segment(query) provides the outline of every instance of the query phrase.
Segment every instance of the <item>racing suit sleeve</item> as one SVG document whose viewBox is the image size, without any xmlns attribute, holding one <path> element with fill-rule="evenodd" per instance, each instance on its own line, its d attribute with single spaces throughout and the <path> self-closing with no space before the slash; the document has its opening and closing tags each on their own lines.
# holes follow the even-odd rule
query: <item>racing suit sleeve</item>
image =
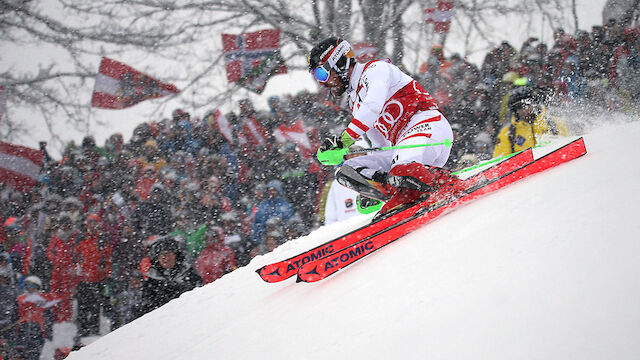
<svg viewBox="0 0 640 360">
<path fill-rule="evenodd" d="M 353 139 L 357 139 L 371 128 L 380 115 L 384 105 L 388 98 L 388 93 L 391 80 L 391 68 L 382 62 L 377 62 L 369 65 L 363 72 L 357 86 L 356 101 L 353 107 L 353 119 L 345 130 Z"/>
</svg>

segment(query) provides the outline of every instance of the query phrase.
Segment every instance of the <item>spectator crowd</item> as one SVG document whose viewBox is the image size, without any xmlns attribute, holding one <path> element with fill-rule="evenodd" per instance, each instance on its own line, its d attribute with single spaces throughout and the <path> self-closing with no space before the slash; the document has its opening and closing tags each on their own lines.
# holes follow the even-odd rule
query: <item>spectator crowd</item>
<svg viewBox="0 0 640 360">
<path fill-rule="evenodd" d="M 449 161 L 446 166 L 452 169 L 459 169 L 500 154 L 493 149 L 499 142 L 499 134 L 515 115 L 509 105 L 509 96 L 521 87 L 536 89 L 540 105 L 553 106 L 557 108 L 587 109 L 591 112 L 614 111 L 637 114 L 640 95 L 640 81 L 634 76 L 640 68 L 640 27 L 623 28 L 612 19 L 602 26 L 593 26 L 591 32 L 580 30 L 571 36 L 562 29 L 555 29 L 553 37 L 554 41 L 551 47 L 533 37 L 526 40 L 518 50 L 506 41 L 487 53 L 480 68 L 456 54 L 446 58 L 442 46 L 434 45 L 416 77 L 421 84 L 430 92 L 452 124 L 455 144 Z"/>
<path fill-rule="evenodd" d="M 328 100 L 326 94 L 303 93 L 285 98 L 269 97 L 267 111 L 256 111 L 248 98 L 238 103 L 239 112 L 226 114 L 231 136 L 224 136 L 218 116 L 211 111 L 200 118 L 181 109 L 174 110 L 169 118 L 139 124 L 127 143 L 121 134 L 113 134 L 101 147 L 88 135 L 79 144 L 69 143 L 60 159 L 51 159 L 43 143 L 44 162 L 38 184 L 26 193 L 0 185 L 0 348 L 2 358 L 38 359 L 45 340 L 51 337 L 53 323 L 76 322 L 78 347 L 84 337 L 100 335 L 100 317 L 109 318 L 112 331 L 192 289 L 215 280 L 289 240 L 306 234 L 323 223 L 323 207 L 332 178 L 332 168 L 322 168 L 313 158 L 319 139 L 343 129 L 350 116 L 335 100 Z M 572 35 L 556 29 L 551 47 L 531 37 L 518 50 L 505 41 L 489 52 L 480 68 L 456 54 L 446 57 L 442 46 L 435 45 L 415 78 L 433 95 L 454 128 L 454 147 L 447 168 L 458 169 L 493 157 L 497 136 L 513 115 L 508 105 L 510 94 L 521 87 L 540 89 L 547 105 L 587 104 L 603 111 L 634 111 L 640 97 L 640 28 L 621 28 L 614 21 Z M 284 135 L 286 129 L 296 129 L 307 136 L 303 142 Z"/>
</svg>

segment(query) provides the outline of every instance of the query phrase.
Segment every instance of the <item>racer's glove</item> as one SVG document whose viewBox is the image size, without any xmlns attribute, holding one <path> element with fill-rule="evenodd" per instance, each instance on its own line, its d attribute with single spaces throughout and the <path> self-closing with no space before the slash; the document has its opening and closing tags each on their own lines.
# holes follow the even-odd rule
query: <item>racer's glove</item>
<svg viewBox="0 0 640 360">
<path fill-rule="evenodd" d="M 319 149 L 320 151 L 324 152 L 330 150 L 340 149 L 344 148 L 341 138 L 336 135 L 330 135 L 332 136 L 326 138 L 323 142 Z"/>
<path fill-rule="evenodd" d="M 355 140 L 344 131 L 340 136 L 333 135 L 325 139 L 318 150 L 317 155 L 318 160 L 324 165 L 339 165 L 343 160 L 344 155 L 348 152 L 348 148 L 355 143 Z"/>
</svg>

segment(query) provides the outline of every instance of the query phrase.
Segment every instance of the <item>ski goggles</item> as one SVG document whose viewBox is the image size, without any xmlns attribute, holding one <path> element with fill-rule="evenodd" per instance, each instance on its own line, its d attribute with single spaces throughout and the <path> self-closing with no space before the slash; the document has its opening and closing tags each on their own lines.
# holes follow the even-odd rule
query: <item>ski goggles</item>
<svg viewBox="0 0 640 360">
<path fill-rule="evenodd" d="M 317 81 L 322 83 L 327 81 L 330 75 L 331 67 L 329 63 L 325 62 L 324 64 L 320 65 L 317 67 L 312 71 L 313 75 L 316 80 Z"/>
</svg>

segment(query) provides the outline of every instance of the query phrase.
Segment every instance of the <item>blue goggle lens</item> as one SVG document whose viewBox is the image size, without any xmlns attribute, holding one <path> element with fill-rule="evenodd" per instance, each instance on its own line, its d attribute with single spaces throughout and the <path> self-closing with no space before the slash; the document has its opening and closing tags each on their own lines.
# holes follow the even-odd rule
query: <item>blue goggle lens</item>
<svg viewBox="0 0 640 360">
<path fill-rule="evenodd" d="M 325 68 L 326 63 L 322 65 L 317 67 L 313 70 L 313 74 L 315 79 L 320 82 L 326 82 L 328 79 L 330 74 L 328 69 Z"/>
</svg>

